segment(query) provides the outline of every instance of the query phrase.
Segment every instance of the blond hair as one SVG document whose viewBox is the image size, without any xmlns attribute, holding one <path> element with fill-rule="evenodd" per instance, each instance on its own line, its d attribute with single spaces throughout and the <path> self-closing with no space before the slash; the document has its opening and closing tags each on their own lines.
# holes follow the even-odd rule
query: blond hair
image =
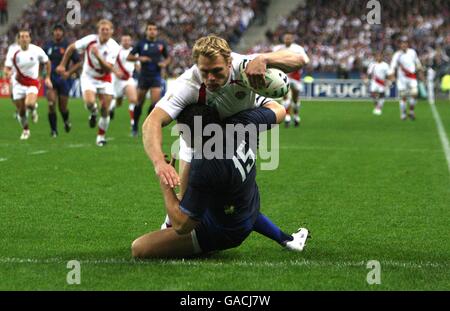
<svg viewBox="0 0 450 311">
<path fill-rule="evenodd" d="M 100 26 L 105 25 L 105 24 L 110 26 L 112 30 L 114 28 L 113 23 L 110 21 L 106 19 L 101 19 L 97 24 L 97 29 L 101 28 L 100 27 Z"/>
<path fill-rule="evenodd" d="M 197 63 L 200 56 L 202 56 L 210 58 L 214 58 L 218 56 L 218 55 L 222 55 L 226 62 L 230 61 L 231 55 L 231 49 L 229 45 L 226 40 L 215 35 L 208 35 L 197 40 L 194 45 L 192 55 L 194 62 Z"/>
</svg>

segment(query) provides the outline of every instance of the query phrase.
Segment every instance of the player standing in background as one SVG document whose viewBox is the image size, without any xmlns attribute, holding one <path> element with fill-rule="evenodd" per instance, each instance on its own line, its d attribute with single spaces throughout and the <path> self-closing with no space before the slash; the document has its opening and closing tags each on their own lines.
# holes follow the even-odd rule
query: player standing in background
<svg viewBox="0 0 450 311">
<path fill-rule="evenodd" d="M 400 50 L 394 53 L 390 66 L 390 79 L 394 81 L 394 75 L 397 69 L 397 78 L 396 82 L 400 98 L 400 104 L 401 120 L 405 120 L 409 117 L 413 121 L 416 117 L 414 111 L 418 94 L 418 86 L 417 75 L 422 76 L 421 69 L 422 71 L 422 66 L 415 50 L 408 47 L 408 39 L 404 35 L 400 40 Z M 409 96 L 409 112 L 407 115 L 406 101 Z"/>
<path fill-rule="evenodd" d="M 373 98 L 375 106 L 373 112 L 374 115 L 381 115 L 383 106 L 384 105 L 386 88 L 389 86 L 389 80 L 387 80 L 389 73 L 390 69 L 388 64 L 383 60 L 383 56 L 382 52 L 378 52 L 375 56 L 375 61 L 369 65 L 367 73 L 370 79 L 370 89 L 371 97 Z"/>
<path fill-rule="evenodd" d="M 29 109 L 33 114 L 36 108 L 40 84 L 39 79 L 39 74 L 40 64 L 45 64 L 46 71 L 45 84 L 47 88 L 52 88 L 52 83 L 49 76 L 51 69 L 51 64 L 45 52 L 39 47 L 31 43 L 31 38 L 29 30 L 19 30 L 19 42 L 20 48 L 9 55 L 5 63 L 5 75 L 6 79 L 10 79 L 12 75 L 12 67 L 15 71 L 13 82 L 13 99 L 19 113 L 21 123 L 23 130 L 20 140 L 25 140 L 30 137 L 30 133 L 26 109 Z"/>
<path fill-rule="evenodd" d="M 17 34 L 14 43 L 9 46 L 7 52 L 5 60 L 8 59 L 9 55 L 14 55 L 15 52 L 19 49 L 20 49 L 20 45 L 18 44 L 19 38 L 19 34 Z M 9 81 L 9 91 L 12 105 L 13 104 L 16 108 L 16 106 L 13 99 L 13 93 L 12 89 L 13 81 L 15 74 L 15 70 L 13 66 L 11 70 L 11 75 Z M 20 122 L 19 112 L 16 110 L 14 117 L 16 119 Z M 37 109 L 34 109 L 35 113 L 37 114 Z M 4 64 L 4 67 L 6 67 L 6 64 Z"/>
<path fill-rule="evenodd" d="M 61 75 L 56 72 L 56 68 L 60 63 L 69 44 L 64 38 L 64 30 L 63 26 L 58 24 L 53 27 L 53 40 L 49 42 L 44 46 L 44 50 L 47 54 L 52 64 L 51 79 L 53 85 L 53 89 L 48 89 L 47 91 L 48 109 L 49 107 L 48 117 L 51 130 L 51 137 L 58 137 L 56 106 L 56 101 L 58 101 L 59 110 L 63 119 L 65 131 L 68 133 L 72 127 L 69 119 L 68 100 L 70 86 L 67 80 L 69 77 L 81 67 L 80 57 L 76 52 L 72 54 L 71 60 L 73 65 L 68 71 Z"/>
<path fill-rule="evenodd" d="M 69 46 L 60 64 L 57 68 L 58 74 L 64 74 L 66 71 L 66 67 L 73 53 L 77 50 L 85 51 L 85 56 L 82 74 L 80 78 L 83 97 L 86 107 L 90 111 L 89 124 L 91 128 L 95 128 L 98 109 L 97 111 L 96 97 L 98 97 L 101 103 L 101 116 L 98 125 L 98 132 L 96 140 L 97 146 L 101 147 L 106 145 L 106 140 L 105 135 L 110 122 L 109 109 L 114 93 L 112 82 L 112 73 L 115 72 L 115 65 L 118 53 L 120 49 L 119 45 L 115 40 L 111 38 L 113 34 L 113 24 L 108 20 L 103 19 L 97 23 L 98 34 L 89 35 L 77 41 Z M 122 74 L 116 73 L 120 76 Z"/>
<path fill-rule="evenodd" d="M 150 113 L 161 97 L 161 82 L 162 84 L 161 70 L 167 67 L 171 60 L 166 42 L 160 39 L 157 39 L 158 33 L 158 29 L 155 23 L 149 22 L 146 29 L 146 38 L 138 42 L 136 46 L 131 51 L 127 59 L 129 61 L 140 61 L 141 65 L 141 70 L 138 82 L 138 101 L 134 111 L 134 121 L 132 129 L 132 136 L 137 136 L 138 134 L 139 121 L 148 90 L 150 89 L 151 97 L 151 102 Z"/>
<path fill-rule="evenodd" d="M 127 58 L 132 49 L 132 39 L 130 34 L 124 34 L 121 38 L 121 44 L 116 63 L 116 72 L 113 76 L 114 98 L 111 104 L 109 114 L 111 119 L 113 120 L 115 108 L 122 106 L 123 97 L 125 94 L 129 102 L 129 110 L 131 125 L 132 126 L 134 122 L 134 111 L 137 100 L 137 96 L 136 83 L 133 77 L 133 73 L 135 69 L 135 62 L 127 61 Z"/>
<path fill-rule="evenodd" d="M 285 127 L 289 127 L 291 122 L 291 109 L 294 115 L 294 123 L 295 127 L 298 127 L 300 122 L 299 110 L 301 105 L 299 95 L 301 88 L 301 70 L 297 70 L 288 74 L 290 84 L 291 92 L 291 96 L 287 95 L 283 98 L 283 105 L 286 109 Z M 284 44 L 278 45 L 273 47 L 274 52 L 281 50 L 289 50 L 295 53 L 302 55 L 306 62 L 305 64 L 309 63 L 309 59 L 303 47 L 295 43 L 294 42 L 294 34 L 290 32 L 284 33 L 283 40 Z"/>
</svg>

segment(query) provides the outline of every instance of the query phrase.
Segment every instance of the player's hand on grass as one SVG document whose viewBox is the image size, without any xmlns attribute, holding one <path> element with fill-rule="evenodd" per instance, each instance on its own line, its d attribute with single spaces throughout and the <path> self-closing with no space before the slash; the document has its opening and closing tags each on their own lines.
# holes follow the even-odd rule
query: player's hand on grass
<svg viewBox="0 0 450 311">
<path fill-rule="evenodd" d="M 155 164 L 155 172 L 158 177 L 159 177 L 160 181 L 160 182 L 173 188 L 179 185 L 180 183 L 180 179 L 175 169 L 172 165 L 168 163 L 164 160 Z"/>
<path fill-rule="evenodd" d="M 251 86 L 252 87 L 256 89 L 264 88 L 266 83 L 265 79 L 265 75 L 267 67 L 267 66 L 266 62 L 262 56 L 259 56 L 249 62 L 245 70 L 245 72 L 248 78 L 248 80 Z"/>
</svg>

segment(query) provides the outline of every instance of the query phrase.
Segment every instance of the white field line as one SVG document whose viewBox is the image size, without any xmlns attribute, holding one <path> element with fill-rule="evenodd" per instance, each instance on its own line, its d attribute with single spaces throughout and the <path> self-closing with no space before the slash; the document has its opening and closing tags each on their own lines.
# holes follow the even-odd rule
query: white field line
<svg viewBox="0 0 450 311">
<path fill-rule="evenodd" d="M 363 261 L 330 261 L 306 260 L 296 260 L 276 262 L 264 261 L 258 261 L 254 262 L 248 261 L 227 261 L 221 262 L 214 260 L 159 260 L 141 261 L 124 258 L 100 258 L 98 259 L 92 259 L 78 260 L 80 264 L 93 265 L 152 265 L 175 266 L 186 266 L 199 267 L 203 266 L 224 267 L 232 266 L 241 267 L 272 268 L 283 267 L 335 267 L 339 268 L 352 267 L 366 267 L 367 262 Z M 409 268 L 415 269 L 426 268 L 450 268 L 450 262 L 438 263 L 440 262 L 423 261 L 413 262 L 390 260 L 385 261 L 381 260 L 379 265 L 386 267 Z M 71 260 L 68 259 L 56 258 L 39 259 L 33 258 L 0 257 L 0 264 L 59 264 L 64 265 Z"/>
<path fill-rule="evenodd" d="M 442 146 L 445 156 L 447 162 L 447 166 L 450 174 L 450 146 L 449 139 L 446 132 L 444 127 L 439 113 L 434 103 L 434 99 L 430 99 L 429 101 L 429 105 L 435 121 Z"/>
<path fill-rule="evenodd" d="M 36 151 L 29 153 L 31 155 L 39 155 L 48 153 L 48 151 L 46 150 L 40 150 Z"/>
<path fill-rule="evenodd" d="M 8 160 L 7 158 L 0 158 L 0 162 L 4 162 Z"/>
</svg>

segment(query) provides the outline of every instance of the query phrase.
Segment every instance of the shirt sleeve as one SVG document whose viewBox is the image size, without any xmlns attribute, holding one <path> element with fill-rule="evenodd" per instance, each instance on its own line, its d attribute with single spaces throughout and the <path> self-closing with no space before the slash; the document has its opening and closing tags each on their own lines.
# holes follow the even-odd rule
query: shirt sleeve
<svg viewBox="0 0 450 311">
<path fill-rule="evenodd" d="M 398 64 L 397 65 L 398 61 L 399 55 L 400 54 L 396 53 L 393 56 L 393 57 L 390 64 L 389 74 L 394 74 Z"/>
<path fill-rule="evenodd" d="M 8 67 L 12 68 L 13 66 L 13 59 L 14 53 L 12 53 L 12 49 L 9 49 L 6 57 L 4 66 L 7 67 Z"/>
<path fill-rule="evenodd" d="M 156 106 L 164 110 L 173 120 L 177 118 L 180 113 L 187 105 L 196 103 L 198 101 L 199 91 L 199 86 L 185 80 L 181 76 L 174 82 L 175 84 L 173 88 L 174 91 L 167 92 L 164 97 L 159 100 Z"/>
<path fill-rule="evenodd" d="M 369 75 L 371 75 L 373 72 L 374 63 L 371 63 L 368 68 L 367 73 Z"/>
<path fill-rule="evenodd" d="M 170 57 L 169 56 L 169 49 L 167 44 L 168 43 L 164 41 L 163 44 L 163 49 L 162 54 L 164 58 Z"/>
<path fill-rule="evenodd" d="M 97 39 L 95 35 L 89 35 L 84 37 L 83 38 L 76 41 L 75 44 L 75 48 L 78 50 L 85 50 L 89 44 L 91 42 Z"/>
<path fill-rule="evenodd" d="M 41 64 L 42 63 L 47 63 L 49 61 L 49 57 L 48 56 L 44 50 L 38 47 L 37 52 L 38 50 L 38 58 Z"/>
<path fill-rule="evenodd" d="M 138 42 L 133 48 L 130 52 L 131 56 L 132 55 L 140 54 L 141 49 L 140 46 L 140 42 Z"/>
</svg>

